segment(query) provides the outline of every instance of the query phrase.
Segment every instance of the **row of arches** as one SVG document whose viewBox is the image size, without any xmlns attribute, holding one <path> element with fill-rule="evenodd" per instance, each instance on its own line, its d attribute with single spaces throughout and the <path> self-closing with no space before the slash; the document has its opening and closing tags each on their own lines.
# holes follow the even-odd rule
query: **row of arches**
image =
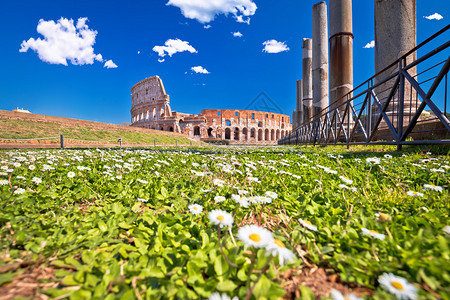
<svg viewBox="0 0 450 300">
<path fill-rule="evenodd" d="M 237 122 L 232 122 L 232 121 L 227 119 L 226 121 L 225 119 L 225 126 L 231 126 L 235 124 L 233 123 L 239 123 Z M 261 121 L 258 121 L 257 126 L 260 127 L 264 127 L 265 124 Z M 280 122 L 279 126 L 283 129 L 285 128 L 285 124 L 284 121 L 282 122 Z M 276 119 L 274 125 L 275 126 L 277 126 Z M 269 123 L 265 123 L 271 125 L 270 120 Z M 283 118 L 284 120 L 284 117 Z"/>
<path fill-rule="evenodd" d="M 133 113 L 132 114 L 132 123 L 157 120 L 164 117 L 165 115 L 165 110 L 164 105 L 160 106 L 159 106 L 148 108 L 138 110 Z"/>
<path fill-rule="evenodd" d="M 249 131 L 248 128 L 244 128 L 241 130 L 237 127 L 233 128 L 227 127 L 224 132 L 224 139 L 228 140 L 243 141 L 255 140 L 260 141 L 276 141 L 284 137 L 288 132 L 284 130 L 266 129 L 260 129 L 252 128 L 251 127 Z M 209 127 L 208 131 L 208 137 L 213 138 L 213 129 Z"/>
</svg>

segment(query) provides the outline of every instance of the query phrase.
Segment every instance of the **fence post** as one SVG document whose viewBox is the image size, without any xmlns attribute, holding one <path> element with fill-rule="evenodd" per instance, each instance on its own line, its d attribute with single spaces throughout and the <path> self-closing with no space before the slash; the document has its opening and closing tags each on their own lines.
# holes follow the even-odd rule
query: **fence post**
<svg viewBox="0 0 450 300">
<path fill-rule="evenodd" d="M 399 67 L 399 74 L 400 78 L 398 106 L 398 112 L 397 116 L 398 118 L 397 123 L 398 121 L 397 132 L 397 151 L 402 151 L 401 138 L 403 134 L 403 127 L 404 107 L 405 85 L 405 78 L 403 74 L 402 73 L 403 68 L 405 64 L 406 60 L 400 59 L 398 69 Z"/>
<path fill-rule="evenodd" d="M 64 139 L 62 133 L 60 136 L 60 146 L 62 150 L 64 147 Z"/>
</svg>

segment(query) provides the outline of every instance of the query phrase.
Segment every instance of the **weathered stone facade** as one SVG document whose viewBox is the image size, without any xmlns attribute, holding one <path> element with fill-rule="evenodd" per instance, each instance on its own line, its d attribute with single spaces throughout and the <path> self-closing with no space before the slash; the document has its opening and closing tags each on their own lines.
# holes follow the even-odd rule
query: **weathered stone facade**
<svg viewBox="0 0 450 300">
<path fill-rule="evenodd" d="M 200 115 L 180 113 L 171 110 L 169 97 L 166 93 L 161 79 L 157 76 L 153 76 L 145 79 L 134 85 L 131 90 L 132 96 L 131 120 L 132 122 L 131 126 L 183 133 L 190 137 L 200 140 L 212 139 L 227 140 L 232 144 L 258 144 L 275 145 L 279 139 L 291 132 L 292 126 L 288 115 L 267 112 L 248 110 L 216 109 L 203 109 Z"/>
</svg>

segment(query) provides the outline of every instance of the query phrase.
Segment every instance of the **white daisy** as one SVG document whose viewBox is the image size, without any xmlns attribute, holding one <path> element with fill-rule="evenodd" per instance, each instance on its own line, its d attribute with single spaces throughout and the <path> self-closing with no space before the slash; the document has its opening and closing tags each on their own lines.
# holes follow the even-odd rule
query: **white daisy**
<svg viewBox="0 0 450 300">
<path fill-rule="evenodd" d="M 220 179 L 213 179 L 213 184 L 216 186 L 223 187 L 223 186 L 225 183 L 225 181 Z"/>
<path fill-rule="evenodd" d="M 259 198 L 258 196 L 258 201 L 263 204 L 267 204 L 271 203 L 273 198 L 266 196 L 260 196 Z"/>
<path fill-rule="evenodd" d="M 138 198 L 137 197 L 137 201 L 139 201 L 145 203 L 149 201 L 148 199 Z"/>
<path fill-rule="evenodd" d="M 280 265 L 282 265 L 285 263 L 290 262 L 294 259 L 295 255 L 294 254 L 291 250 L 287 249 L 284 243 L 277 239 L 274 239 L 272 244 L 268 245 L 266 249 L 274 256 L 278 256 Z"/>
<path fill-rule="evenodd" d="M 13 164 L 14 168 L 15 166 L 16 168 L 21 166 L 22 165 L 18 162 L 14 162 Z"/>
<path fill-rule="evenodd" d="M 23 194 L 25 191 L 25 189 L 21 188 L 17 188 L 14 192 L 14 194 Z"/>
<path fill-rule="evenodd" d="M 258 248 L 264 248 L 273 243 L 273 237 L 272 233 L 268 230 L 264 228 L 257 225 L 247 225 L 240 228 L 237 235 L 238 239 L 245 243 L 247 247 L 248 246 L 252 246 Z"/>
<path fill-rule="evenodd" d="M 231 214 L 225 211 L 221 210 L 212 210 L 209 214 L 208 216 L 210 220 L 213 224 L 218 225 L 222 228 L 225 226 L 231 226 L 233 223 L 233 218 Z"/>
<path fill-rule="evenodd" d="M 216 203 L 222 202 L 226 200 L 226 197 L 222 196 L 218 196 L 220 195 L 216 196 L 215 195 L 214 199 Z"/>
<path fill-rule="evenodd" d="M 33 177 L 32 180 L 32 182 L 37 183 L 35 184 L 40 184 L 42 181 L 42 179 L 38 177 Z"/>
<path fill-rule="evenodd" d="M 69 178 L 73 178 L 75 175 L 75 173 L 73 172 L 68 172 L 67 175 Z"/>
<path fill-rule="evenodd" d="M 342 180 L 346 183 L 351 185 L 352 183 L 353 185 L 353 180 L 350 179 L 344 176 L 339 176 L 341 179 Z"/>
<path fill-rule="evenodd" d="M 399 299 L 406 299 L 404 300 L 413 299 L 417 299 L 417 290 L 415 286 L 409 283 L 405 278 L 397 276 L 391 273 L 385 273 L 378 278 L 378 282 L 382 285 L 384 289 L 393 294 Z"/>
<path fill-rule="evenodd" d="M 0 179 L 0 185 L 7 185 L 8 184 L 8 180 L 2 179 Z"/>
<path fill-rule="evenodd" d="M 236 296 L 232 298 L 227 295 L 228 294 L 223 293 L 221 294 L 217 292 L 211 294 L 209 298 L 207 299 L 212 300 L 238 300 L 240 299 Z"/>
<path fill-rule="evenodd" d="M 356 296 L 352 293 L 350 294 L 346 294 L 345 296 L 340 292 L 338 290 L 332 289 L 331 291 L 331 295 L 333 300 L 361 300 L 363 299 Z"/>
<path fill-rule="evenodd" d="M 297 220 L 305 227 L 310 230 L 315 231 L 317 231 L 317 227 L 313 225 L 312 224 L 311 222 L 306 220 L 301 219 Z"/>
<path fill-rule="evenodd" d="M 364 235 L 368 235 L 378 239 L 383 240 L 385 239 L 385 235 L 383 234 L 381 234 L 374 230 L 370 230 L 366 228 L 362 228 L 362 231 Z"/>
<path fill-rule="evenodd" d="M 35 168 L 35 166 L 34 165 L 30 165 L 28 168 L 30 169 L 28 170 L 34 170 Z"/>
<path fill-rule="evenodd" d="M 407 194 L 408 196 L 417 197 L 423 197 L 424 194 L 422 193 L 417 192 L 413 191 L 408 191 Z"/>
<path fill-rule="evenodd" d="M 240 195 L 232 194 L 232 199 L 237 203 L 239 203 L 241 207 L 247 208 L 249 205 L 248 198 L 244 196 Z"/>
<path fill-rule="evenodd" d="M 443 187 L 434 185 L 432 184 L 424 184 L 424 188 L 427 189 L 429 189 L 435 191 L 441 192 L 443 191 Z"/>
<path fill-rule="evenodd" d="M 278 194 L 274 192 L 270 191 L 267 191 L 265 194 L 266 196 L 272 198 L 272 199 L 276 199 L 278 196 Z"/>
<path fill-rule="evenodd" d="M 390 156 L 392 155 L 386 154 L 383 156 L 388 159 L 392 159 L 394 157 Z"/>
<path fill-rule="evenodd" d="M 203 211 L 203 207 L 197 204 L 191 204 L 193 205 L 189 205 L 188 207 L 191 213 L 195 215 L 198 214 L 199 214 Z"/>
<path fill-rule="evenodd" d="M 450 235 L 450 226 L 446 225 L 448 226 L 444 226 L 442 229 L 445 233 Z"/>
</svg>

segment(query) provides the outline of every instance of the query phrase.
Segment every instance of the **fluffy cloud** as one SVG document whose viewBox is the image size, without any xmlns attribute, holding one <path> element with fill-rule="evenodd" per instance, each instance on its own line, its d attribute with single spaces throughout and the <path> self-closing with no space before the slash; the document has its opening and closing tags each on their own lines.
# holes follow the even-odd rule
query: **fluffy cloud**
<svg viewBox="0 0 450 300">
<path fill-rule="evenodd" d="M 152 50 L 156 52 L 157 52 L 160 57 L 163 57 L 167 55 L 171 56 L 176 53 L 181 52 L 187 51 L 191 53 L 197 53 L 197 50 L 188 43 L 190 42 L 179 40 L 181 39 L 170 39 L 166 41 L 164 46 L 154 46 Z"/>
<path fill-rule="evenodd" d="M 74 65 L 93 64 L 95 60 L 103 62 L 102 54 L 95 54 L 93 46 L 95 42 L 97 31 L 91 30 L 86 24 L 87 18 L 79 18 L 75 26 L 73 19 L 61 18 L 56 23 L 52 20 L 50 21 L 40 20 L 37 27 L 37 32 L 43 36 L 43 39 L 39 38 L 36 39 L 32 38 L 22 42 L 19 52 L 26 52 L 30 49 L 34 50 L 42 61 L 52 64 L 57 64 L 68 65 L 67 60 Z"/>
<path fill-rule="evenodd" d="M 263 41 L 264 49 L 261 51 L 268 53 L 277 53 L 281 52 L 288 51 L 290 50 L 285 43 L 286 42 L 279 42 L 275 40 L 269 40 L 264 42 Z"/>
<path fill-rule="evenodd" d="M 117 68 L 118 66 L 111 60 L 107 60 L 104 65 L 104 67 L 106 67 L 108 69 L 113 68 Z"/>
<path fill-rule="evenodd" d="M 241 37 L 244 35 L 242 33 L 238 32 L 232 32 L 233 36 L 236 37 Z"/>
<path fill-rule="evenodd" d="M 235 17 L 237 22 L 241 22 L 249 24 L 251 16 L 255 14 L 257 7 L 255 3 L 251 0 L 213 0 L 215 1 L 207 0 L 171 0 L 165 5 L 171 5 L 180 8 L 184 17 L 191 19 L 195 19 L 201 23 L 208 23 L 214 20 L 215 16 L 221 14 L 228 15 L 230 12 Z"/>
<path fill-rule="evenodd" d="M 443 16 L 438 13 L 434 13 L 434 14 L 427 16 L 425 16 L 423 17 L 429 20 L 439 20 L 443 19 Z"/>
<path fill-rule="evenodd" d="M 207 24 L 209 25 L 204 25 L 204 28 L 207 29 L 211 28 L 211 25 Z"/>
<path fill-rule="evenodd" d="M 206 69 L 201 66 L 193 66 L 195 67 L 191 67 L 191 70 L 195 72 L 196 73 L 206 74 L 210 74 L 210 72 L 206 70 Z"/>
<path fill-rule="evenodd" d="M 160 62 L 161 63 L 165 61 L 165 59 L 160 59 L 159 57 L 158 62 Z"/>
<path fill-rule="evenodd" d="M 373 39 L 372 41 L 366 44 L 363 48 L 369 49 L 370 48 L 374 48 L 375 46 L 375 42 Z"/>
</svg>

